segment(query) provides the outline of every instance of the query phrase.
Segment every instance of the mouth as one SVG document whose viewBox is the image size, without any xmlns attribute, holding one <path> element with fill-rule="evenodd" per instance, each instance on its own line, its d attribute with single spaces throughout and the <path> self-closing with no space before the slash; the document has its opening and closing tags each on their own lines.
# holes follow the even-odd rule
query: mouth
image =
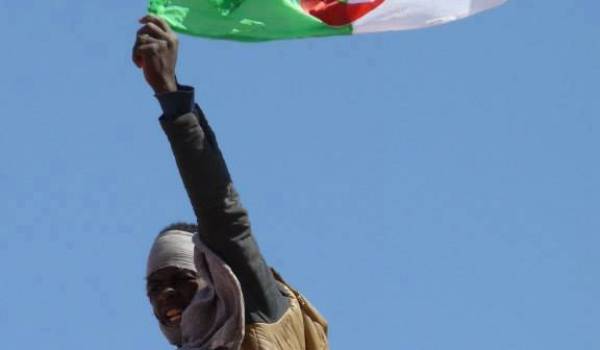
<svg viewBox="0 0 600 350">
<path fill-rule="evenodd" d="M 182 316 L 182 310 L 178 308 L 170 308 L 165 312 L 163 314 L 163 323 L 168 326 L 174 326 L 179 324 L 181 320 Z"/>
</svg>

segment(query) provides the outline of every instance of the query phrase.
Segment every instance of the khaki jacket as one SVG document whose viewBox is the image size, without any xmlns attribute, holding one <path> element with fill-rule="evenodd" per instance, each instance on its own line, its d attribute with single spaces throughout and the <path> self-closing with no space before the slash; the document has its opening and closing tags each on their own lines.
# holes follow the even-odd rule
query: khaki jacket
<svg viewBox="0 0 600 350">
<path fill-rule="evenodd" d="M 262 323 L 256 323 L 247 325 L 244 340 L 242 344 L 241 350 L 328 350 L 327 331 L 328 326 L 326 321 L 312 305 L 298 292 L 287 284 L 277 272 L 273 271 L 274 276 L 282 288 L 287 292 L 290 302 L 290 306 L 279 321 L 270 324 Z"/>
</svg>

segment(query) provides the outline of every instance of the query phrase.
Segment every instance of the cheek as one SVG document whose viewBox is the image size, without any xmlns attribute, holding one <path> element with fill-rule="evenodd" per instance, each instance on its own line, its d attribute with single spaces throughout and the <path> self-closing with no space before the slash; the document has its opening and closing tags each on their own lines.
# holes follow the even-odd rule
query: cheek
<svg viewBox="0 0 600 350">
<path fill-rule="evenodd" d="M 182 295 L 188 302 L 189 304 L 193 298 L 195 294 L 198 289 L 198 284 L 196 283 L 191 283 L 187 285 L 186 285 L 184 289 L 182 291 Z"/>
<path fill-rule="evenodd" d="M 156 314 L 157 312 L 158 306 L 156 301 L 155 298 L 151 297 L 148 297 L 148 300 L 151 306 L 154 313 Z"/>
<path fill-rule="evenodd" d="M 151 301 L 150 302 L 152 309 L 152 314 L 158 319 L 160 319 L 158 308 L 156 304 Z"/>
<path fill-rule="evenodd" d="M 156 315 L 158 315 L 158 311 L 159 309 L 160 303 L 156 294 L 151 294 L 153 295 L 148 295 L 148 302 L 149 302 L 153 312 Z"/>
</svg>

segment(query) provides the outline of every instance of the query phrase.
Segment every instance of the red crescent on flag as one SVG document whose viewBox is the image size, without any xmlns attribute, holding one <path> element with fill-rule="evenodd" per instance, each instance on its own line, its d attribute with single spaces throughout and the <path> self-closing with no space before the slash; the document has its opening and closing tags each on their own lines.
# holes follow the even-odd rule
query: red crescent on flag
<svg viewBox="0 0 600 350">
<path fill-rule="evenodd" d="M 341 26 L 350 24 L 362 17 L 383 3 L 386 0 L 364 0 L 364 2 L 356 3 L 348 3 L 337 0 L 301 0 L 301 7 L 307 12 L 313 16 L 318 18 L 325 23 L 332 26 Z"/>
</svg>

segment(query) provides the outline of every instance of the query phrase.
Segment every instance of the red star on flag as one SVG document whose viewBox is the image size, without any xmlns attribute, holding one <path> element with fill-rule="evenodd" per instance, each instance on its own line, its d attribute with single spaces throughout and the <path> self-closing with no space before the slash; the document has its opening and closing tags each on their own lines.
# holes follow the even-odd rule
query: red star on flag
<svg viewBox="0 0 600 350">
<path fill-rule="evenodd" d="M 349 0 L 344 2 L 339 0 L 301 0 L 301 7 L 307 12 L 313 16 L 318 18 L 325 23 L 331 26 L 342 26 L 350 24 L 362 17 L 382 4 L 386 0 Z"/>
</svg>

